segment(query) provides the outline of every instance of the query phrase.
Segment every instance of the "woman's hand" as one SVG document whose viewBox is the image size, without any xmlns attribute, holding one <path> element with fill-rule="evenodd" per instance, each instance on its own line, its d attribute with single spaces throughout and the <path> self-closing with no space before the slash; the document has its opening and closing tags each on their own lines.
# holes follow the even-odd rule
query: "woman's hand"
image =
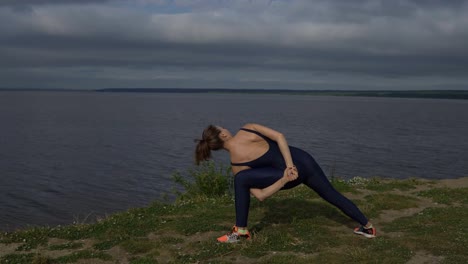
<svg viewBox="0 0 468 264">
<path fill-rule="evenodd" d="M 298 177 L 298 173 L 297 168 L 293 165 L 288 167 L 287 167 L 284 172 L 283 177 L 285 179 L 285 183 L 296 180 Z"/>
<path fill-rule="evenodd" d="M 284 171 L 283 177 L 281 178 L 271 185 L 263 189 L 253 188 L 250 189 L 251 194 L 255 196 L 259 201 L 262 201 L 268 197 L 272 195 L 284 187 L 285 184 L 298 178 L 298 172 L 295 166 L 291 166 L 287 167 Z"/>
</svg>

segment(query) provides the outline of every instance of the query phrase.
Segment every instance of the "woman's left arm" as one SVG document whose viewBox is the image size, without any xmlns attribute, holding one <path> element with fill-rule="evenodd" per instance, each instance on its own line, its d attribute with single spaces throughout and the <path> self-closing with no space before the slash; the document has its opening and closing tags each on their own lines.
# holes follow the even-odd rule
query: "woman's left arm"
<svg viewBox="0 0 468 264">
<path fill-rule="evenodd" d="M 244 127 L 257 131 L 271 139 L 277 142 L 278 146 L 283 157 L 286 165 L 286 167 L 290 168 L 294 167 L 294 163 L 293 163 L 288 144 L 284 135 L 281 133 L 277 131 L 262 125 L 256 124 L 246 124 Z"/>
</svg>

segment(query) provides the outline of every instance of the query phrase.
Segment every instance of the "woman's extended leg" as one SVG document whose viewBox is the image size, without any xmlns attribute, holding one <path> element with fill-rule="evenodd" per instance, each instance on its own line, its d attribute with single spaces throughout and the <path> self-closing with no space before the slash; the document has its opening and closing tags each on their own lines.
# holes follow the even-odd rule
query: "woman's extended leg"
<svg viewBox="0 0 468 264">
<path fill-rule="evenodd" d="M 299 172 L 299 177 L 302 178 L 303 183 L 315 191 L 324 199 L 338 208 L 344 213 L 351 218 L 364 226 L 368 224 L 368 220 L 355 204 L 336 190 L 331 184 L 320 167 L 311 155 L 304 151 L 296 148 L 291 148 L 291 153 L 292 153 L 294 162 Z"/>
</svg>

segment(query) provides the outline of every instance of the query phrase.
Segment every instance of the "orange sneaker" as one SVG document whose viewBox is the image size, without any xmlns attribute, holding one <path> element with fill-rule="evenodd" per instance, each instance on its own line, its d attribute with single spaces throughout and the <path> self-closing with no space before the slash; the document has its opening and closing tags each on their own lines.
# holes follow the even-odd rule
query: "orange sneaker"
<svg viewBox="0 0 468 264">
<path fill-rule="evenodd" d="M 241 239 L 242 238 L 246 238 L 244 239 L 249 240 L 251 237 L 250 233 L 248 230 L 246 234 L 240 234 L 239 235 L 237 226 L 233 226 L 231 232 L 218 238 L 217 239 L 218 242 L 225 243 L 235 243 L 240 241 Z"/>
<path fill-rule="evenodd" d="M 374 227 L 366 228 L 363 226 L 361 226 L 354 229 L 354 233 L 357 234 L 365 236 L 367 238 L 372 238 L 376 237 L 376 229 Z"/>
</svg>

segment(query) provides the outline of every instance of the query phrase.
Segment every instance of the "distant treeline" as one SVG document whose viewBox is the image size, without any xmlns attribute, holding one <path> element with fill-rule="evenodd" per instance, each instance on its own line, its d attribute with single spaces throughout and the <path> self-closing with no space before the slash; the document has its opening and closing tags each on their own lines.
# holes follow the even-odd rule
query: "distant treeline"
<svg viewBox="0 0 468 264">
<path fill-rule="evenodd" d="M 334 96 L 350 96 L 373 97 L 388 97 L 411 98 L 427 98 L 450 99 L 468 99 L 468 90 L 378 90 L 321 90 L 299 90 L 277 89 L 233 89 L 211 88 L 109 88 L 92 90 L 76 89 L 43 89 L 23 88 L 19 89 L 15 88 L 0 88 L 0 91 L 43 91 L 66 92 L 99 92 L 146 93 L 225 93 L 248 94 L 278 94 L 301 95 Z"/>
<path fill-rule="evenodd" d="M 388 97 L 411 98 L 430 98 L 453 99 L 468 99 L 468 90 L 409 90 L 397 91 L 393 90 L 377 91 L 373 90 L 369 91 L 357 90 L 348 91 L 338 90 L 298 90 L 276 89 L 219 89 L 207 88 L 203 89 L 197 88 L 109 88 L 105 89 L 99 89 L 94 91 L 103 92 L 135 92 L 158 93 L 231 93 L 254 94 L 284 94 L 307 95 L 338 96 L 352 96 L 375 97 Z"/>
</svg>

